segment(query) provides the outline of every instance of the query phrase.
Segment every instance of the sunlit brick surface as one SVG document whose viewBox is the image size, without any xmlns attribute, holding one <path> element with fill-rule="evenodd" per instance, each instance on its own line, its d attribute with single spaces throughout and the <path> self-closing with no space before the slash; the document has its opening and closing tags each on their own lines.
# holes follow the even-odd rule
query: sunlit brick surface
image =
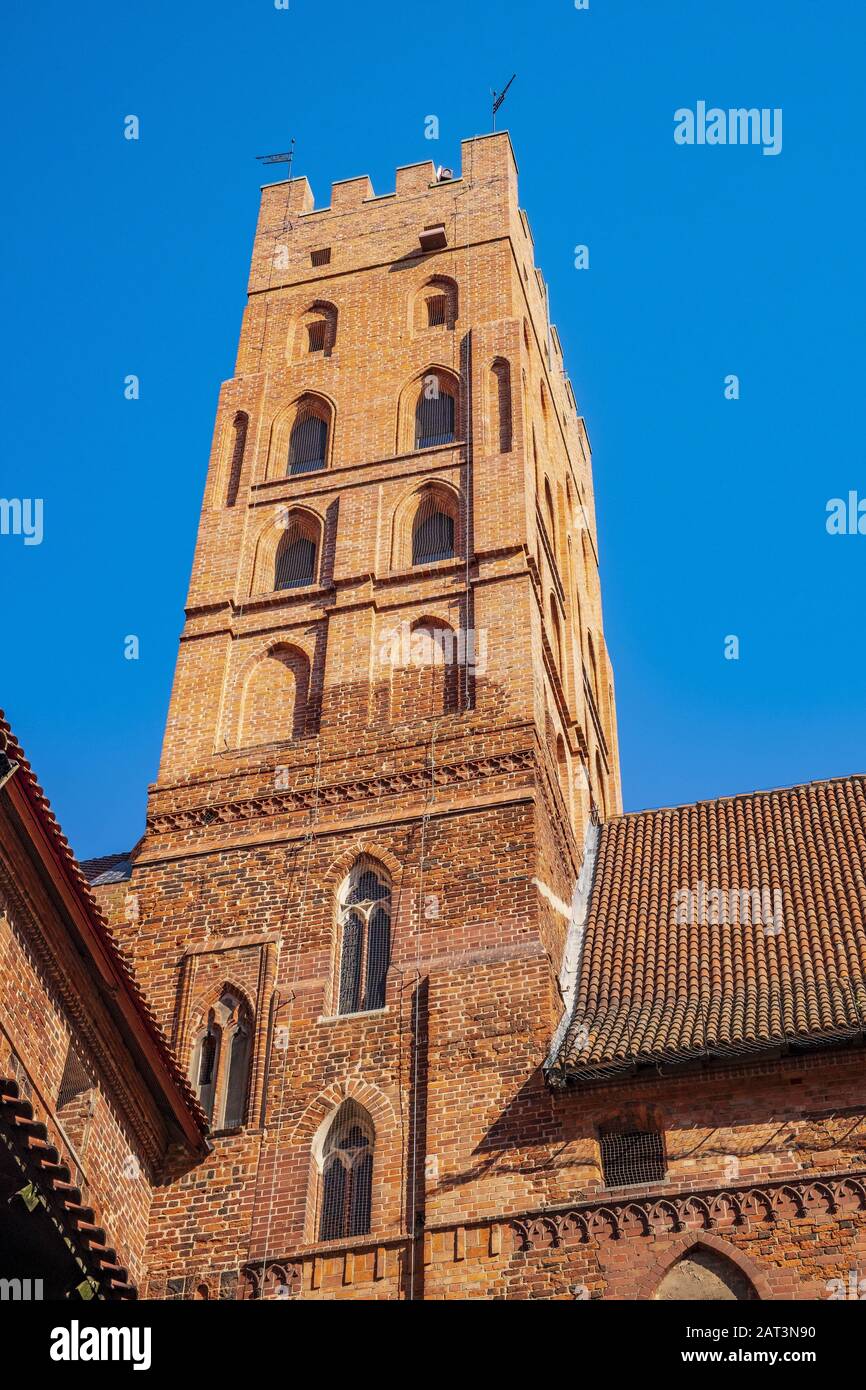
<svg viewBox="0 0 866 1390">
<path fill-rule="evenodd" d="M 517 186 L 507 135 L 463 142 L 461 178 L 437 183 L 431 164 L 398 170 L 395 194 L 375 196 L 366 177 L 335 184 L 329 207 L 316 211 L 305 179 L 264 188 L 235 377 L 223 386 L 158 781 L 129 885 L 138 917 L 115 917 L 151 1001 L 186 1066 L 219 992 L 229 988 L 255 1020 L 245 1126 L 213 1136 L 213 1154 L 196 1167 L 180 1161 L 154 1196 L 148 1251 L 153 1296 L 360 1298 L 651 1296 L 689 1231 L 702 1232 L 764 1296 L 808 1296 L 863 1255 L 861 1186 L 809 1196 L 812 1174 L 860 1169 L 859 1132 L 818 1117 L 857 1104 L 859 1068 L 850 1060 L 752 1064 L 748 1072 L 622 1083 L 579 1093 L 550 1090 L 541 1072 L 563 1009 L 557 981 L 591 807 L 605 820 L 621 811 L 613 686 L 603 633 L 588 435 L 567 385 Z M 361 854 L 375 858 L 391 884 L 391 946 L 383 1008 L 340 1016 L 340 888 Z M 321 1241 L 323 1135 L 347 1098 L 363 1109 L 375 1136 L 369 1234 Z M 666 1178 L 627 1207 L 603 1188 L 599 1139 L 602 1124 L 663 1132 Z M 453 511 L 454 555 L 413 564 L 416 511 L 423 489 Z M 317 544 L 313 584 L 274 590 L 276 558 L 288 515 Z M 427 378 L 454 397 L 454 439 L 415 449 L 418 393 Z M 445 630 L 474 634 L 474 667 L 416 663 L 412 637 Z M 421 235 L 442 226 L 446 247 L 422 255 Z M 287 472 L 308 459 L 322 450 L 321 469 Z"/>
</svg>

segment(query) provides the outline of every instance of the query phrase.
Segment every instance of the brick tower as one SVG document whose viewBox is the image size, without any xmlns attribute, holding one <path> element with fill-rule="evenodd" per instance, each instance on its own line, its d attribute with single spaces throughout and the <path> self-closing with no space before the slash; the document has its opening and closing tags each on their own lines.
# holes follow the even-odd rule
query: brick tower
<svg viewBox="0 0 866 1390">
<path fill-rule="evenodd" d="M 563 1011 L 559 980 L 570 904 L 591 822 L 620 810 L 613 682 L 603 635 L 589 443 L 566 377 L 518 188 L 511 143 L 505 133 L 463 142 L 460 177 L 438 176 L 429 162 L 397 170 L 396 193 L 376 197 L 366 176 L 334 184 L 329 207 L 316 210 L 306 178 L 264 187 L 235 376 L 223 385 L 158 780 L 150 792 L 146 835 L 136 851 L 123 933 L 145 989 L 211 1117 L 213 1150 L 202 1168 L 183 1167 L 156 1195 L 150 1240 L 151 1296 L 421 1297 L 436 1242 L 473 1241 L 461 1222 L 526 1209 L 541 1191 L 530 1155 L 555 1129 L 540 1069 Z"/>
</svg>

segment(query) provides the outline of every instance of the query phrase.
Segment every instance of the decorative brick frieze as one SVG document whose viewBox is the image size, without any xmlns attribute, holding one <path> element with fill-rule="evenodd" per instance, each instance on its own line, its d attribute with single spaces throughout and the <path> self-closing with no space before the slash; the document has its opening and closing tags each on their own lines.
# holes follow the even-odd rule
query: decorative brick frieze
<svg viewBox="0 0 866 1390">
<path fill-rule="evenodd" d="M 304 787 L 217 805 L 204 805 L 173 812 L 151 814 L 147 821 L 149 833 L 157 834 L 223 825 L 272 816 L 283 816 L 296 812 L 322 811 L 348 803 L 378 801 L 382 798 L 410 794 L 428 795 L 432 787 L 436 789 L 477 783 L 489 778 L 530 770 L 534 767 L 533 751 L 528 749 L 493 757 L 472 759 L 430 768 L 425 767 L 343 783 Z"/>
</svg>

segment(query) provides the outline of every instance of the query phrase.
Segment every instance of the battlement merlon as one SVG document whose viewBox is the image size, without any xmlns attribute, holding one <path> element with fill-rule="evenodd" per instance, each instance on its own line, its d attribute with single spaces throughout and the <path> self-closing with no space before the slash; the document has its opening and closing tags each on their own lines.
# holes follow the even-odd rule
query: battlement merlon
<svg viewBox="0 0 866 1390">
<path fill-rule="evenodd" d="M 329 206 L 316 210 L 312 190 L 306 176 L 263 186 L 248 289 L 249 296 L 311 283 L 379 263 L 398 261 L 425 254 L 419 237 L 429 225 L 444 225 L 447 246 L 461 246 L 508 235 L 532 264 L 532 238 L 517 199 L 517 165 L 507 131 L 461 141 L 461 169 L 450 179 L 438 181 L 432 160 L 398 168 L 395 192 L 377 196 L 367 175 L 334 182 Z M 331 251 L 330 261 L 314 265 L 313 252 Z"/>
<path fill-rule="evenodd" d="M 462 168 L 449 179 L 438 180 L 432 160 L 397 168 L 395 192 L 377 195 L 367 175 L 333 182 L 330 205 L 316 210 L 312 191 L 306 176 L 263 186 L 248 287 L 249 305 L 296 291 L 309 293 L 311 301 L 332 298 L 329 289 L 343 276 L 378 265 L 401 267 L 436 260 L 436 271 L 447 273 L 448 252 L 508 237 L 524 287 L 524 294 L 553 377 L 570 398 L 570 409 L 579 414 L 577 402 L 563 378 L 563 355 L 557 334 L 546 330 L 548 309 L 546 284 L 534 261 L 534 242 L 526 212 L 519 207 L 516 162 L 508 131 L 461 141 Z M 445 235 L 429 251 L 420 236 L 430 228 L 443 227 Z"/>
</svg>

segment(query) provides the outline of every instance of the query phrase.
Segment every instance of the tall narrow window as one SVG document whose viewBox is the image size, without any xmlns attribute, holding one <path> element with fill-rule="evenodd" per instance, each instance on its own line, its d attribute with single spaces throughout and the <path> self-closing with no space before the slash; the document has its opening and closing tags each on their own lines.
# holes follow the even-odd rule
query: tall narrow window
<svg viewBox="0 0 866 1390">
<path fill-rule="evenodd" d="M 443 509 L 436 495 L 425 496 L 419 504 L 413 521 L 412 538 L 412 566 L 436 562 L 454 556 L 454 517 Z"/>
<path fill-rule="evenodd" d="M 213 1121 L 221 1037 L 221 1031 L 212 1013 L 206 1029 L 199 1039 L 196 1063 L 194 1070 L 196 1088 L 199 1102 L 209 1121 Z"/>
<path fill-rule="evenodd" d="M 426 376 L 416 404 L 415 419 L 415 448 L 419 449 L 443 445 L 453 442 L 455 435 L 455 398 L 445 388 L 435 375 Z"/>
<path fill-rule="evenodd" d="M 249 1019 L 242 1015 L 233 1029 L 229 1039 L 229 1057 L 223 1123 L 224 1128 L 235 1128 L 243 1124 L 246 1111 L 252 1033 Z"/>
<path fill-rule="evenodd" d="M 315 582 L 316 562 L 316 541 L 311 533 L 312 527 L 303 514 L 289 513 L 286 519 L 285 534 L 281 537 L 276 553 L 274 569 L 274 590 L 290 589 L 310 585 Z"/>
<path fill-rule="evenodd" d="M 339 1107 L 328 1130 L 322 1150 L 319 1240 L 323 1241 L 348 1238 L 369 1234 L 371 1222 L 374 1130 L 368 1113 L 353 1100 L 347 1100 Z"/>
<path fill-rule="evenodd" d="M 237 412 L 233 421 L 230 446 L 229 475 L 226 496 L 226 506 L 231 507 L 235 505 L 238 494 L 246 444 L 249 421 L 246 412 Z"/>
<path fill-rule="evenodd" d="M 340 964 L 337 1013 L 346 1014 L 382 1008 L 385 1004 L 386 982 L 390 951 L 391 889 L 383 869 L 370 856 L 361 856 L 342 886 L 339 895 Z"/>
<path fill-rule="evenodd" d="M 489 390 L 489 410 L 491 445 L 501 453 L 509 453 L 512 447 L 511 390 L 510 366 L 506 359 L 498 358 L 493 363 L 490 371 Z"/>
<path fill-rule="evenodd" d="M 251 1015 L 246 1005 L 229 990 L 225 990 L 215 1005 L 209 1010 L 206 1023 L 198 1035 L 193 1052 L 192 1077 L 198 1099 L 214 1130 L 237 1128 L 244 1124 L 246 1116 L 253 1030 Z"/>
<path fill-rule="evenodd" d="M 301 405 L 291 431 L 289 445 L 288 474 L 297 475 L 319 470 L 325 467 L 328 437 L 328 423 L 317 410 L 308 405 Z"/>
</svg>

